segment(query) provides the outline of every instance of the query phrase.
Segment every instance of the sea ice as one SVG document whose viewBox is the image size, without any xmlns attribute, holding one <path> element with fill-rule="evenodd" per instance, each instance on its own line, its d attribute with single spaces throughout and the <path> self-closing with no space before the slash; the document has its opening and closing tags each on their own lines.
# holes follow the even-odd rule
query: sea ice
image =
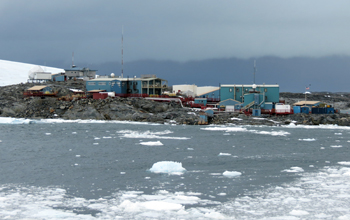
<svg viewBox="0 0 350 220">
<path fill-rule="evenodd" d="M 350 166 L 350 162 L 344 161 L 340 161 L 342 162 L 338 162 L 338 164 Z"/>
<path fill-rule="evenodd" d="M 148 142 L 140 142 L 141 145 L 154 146 L 162 146 L 163 144 L 159 141 L 150 141 Z"/>
<path fill-rule="evenodd" d="M 219 153 L 218 157 L 219 156 L 231 156 L 231 154 L 229 153 Z"/>
<path fill-rule="evenodd" d="M 316 141 L 316 139 L 314 138 L 307 138 L 303 139 L 299 139 L 299 141 Z"/>
<path fill-rule="evenodd" d="M 159 161 L 161 162 L 154 163 L 152 167 L 148 170 L 155 173 L 160 173 L 177 174 L 181 174 L 186 171 L 186 169 L 182 167 L 182 163 L 181 162 L 165 161 Z"/>
<path fill-rule="evenodd" d="M 300 172 L 304 172 L 304 169 L 300 167 L 292 167 L 289 169 L 282 170 L 282 172 L 291 172 L 295 173 Z"/>
<path fill-rule="evenodd" d="M 242 175 L 242 173 L 237 171 L 226 171 L 221 175 L 228 177 L 234 177 Z"/>
<path fill-rule="evenodd" d="M 329 147 L 336 148 L 341 148 L 343 146 L 341 145 L 332 145 Z"/>
</svg>

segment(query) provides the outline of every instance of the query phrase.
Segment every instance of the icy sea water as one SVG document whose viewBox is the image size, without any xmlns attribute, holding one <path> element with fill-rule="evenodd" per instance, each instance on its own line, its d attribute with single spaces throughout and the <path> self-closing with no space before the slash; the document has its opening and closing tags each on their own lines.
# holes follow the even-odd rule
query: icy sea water
<svg viewBox="0 0 350 220">
<path fill-rule="evenodd" d="M 350 127 L 324 126 L 303 126 L 269 127 L 247 126 L 204 126 L 162 125 L 153 124 L 87 121 L 36 121 L 0 118 L 0 219 L 294 219 L 350 219 Z"/>
</svg>

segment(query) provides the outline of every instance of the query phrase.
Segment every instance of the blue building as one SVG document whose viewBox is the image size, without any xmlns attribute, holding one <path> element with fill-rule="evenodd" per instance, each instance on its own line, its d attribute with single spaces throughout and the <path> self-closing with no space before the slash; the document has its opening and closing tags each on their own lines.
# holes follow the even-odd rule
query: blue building
<svg viewBox="0 0 350 220">
<path fill-rule="evenodd" d="M 278 103 L 279 101 L 279 85 L 267 85 L 263 84 L 261 85 L 220 85 L 220 100 L 223 101 L 227 99 L 232 99 L 244 104 L 245 105 L 254 101 L 256 101 L 260 103 L 263 102 L 267 102 Z"/>
<path fill-rule="evenodd" d="M 137 94 L 158 95 L 162 95 L 164 91 L 167 87 L 167 81 L 156 77 L 146 77 L 144 76 L 140 78 L 99 78 L 86 81 L 86 91 L 97 90 L 104 90 L 107 92 L 114 92 L 117 94 Z"/>
<path fill-rule="evenodd" d="M 78 67 L 74 65 L 72 65 L 72 67 L 68 69 L 65 69 L 65 75 L 69 80 L 74 79 L 81 79 L 86 80 L 93 79 L 97 76 L 96 75 L 97 70 L 92 70 L 88 68 L 85 67 L 83 68 Z"/>
</svg>

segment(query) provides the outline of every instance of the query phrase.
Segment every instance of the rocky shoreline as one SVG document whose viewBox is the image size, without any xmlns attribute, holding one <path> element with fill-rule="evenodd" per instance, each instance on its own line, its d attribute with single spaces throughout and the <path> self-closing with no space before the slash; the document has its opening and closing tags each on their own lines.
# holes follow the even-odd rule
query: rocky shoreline
<svg viewBox="0 0 350 220">
<path fill-rule="evenodd" d="M 198 109 L 182 108 L 179 103 L 173 102 L 168 103 L 164 102 L 157 102 L 150 100 L 139 98 L 121 98 L 117 97 L 100 100 L 88 99 L 81 99 L 74 96 L 70 89 L 76 89 L 85 90 L 85 86 L 84 82 L 74 81 L 69 82 L 62 82 L 46 83 L 58 93 L 58 97 L 46 97 L 43 99 L 39 97 L 23 97 L 23 92 L 27 89 L 37 84 L 29 83 L 0 87 L 0 117 L 28 118 L 29 119 L 48 119 L 59 118 L 69 120 L 83 119 L 104 120 L 112 120 L 146 122 L 159 123 L 198 125 L 199 119 L 199 113 Z M 209 120 L 209 124 L 216 124 L 259 125 L 283 125 L 292 123 L 297 124 L 311 125 L 328 124 L 336 124 L 342 126 L 350 126 L 350 115 L 340 113 L 328 115 L 313 115 L 301 114 L 274 116 L 275 115 L 263 115 L 259 118 L 248 116 L 238 113 L 222 113 L 213 115 Z M 285 98 L 288 104 L 293 104 L 290 102 L 303 98 L 300 94 L 286 93 L 280 96 Z M 333 102 L 342 103 L 343 106 L 348 107 L 350 102 L 348 95 L 341 94 L 337 99 L 333 98 Z M 293 95 L 298 97 L 293 99 Z"/>
</svg>

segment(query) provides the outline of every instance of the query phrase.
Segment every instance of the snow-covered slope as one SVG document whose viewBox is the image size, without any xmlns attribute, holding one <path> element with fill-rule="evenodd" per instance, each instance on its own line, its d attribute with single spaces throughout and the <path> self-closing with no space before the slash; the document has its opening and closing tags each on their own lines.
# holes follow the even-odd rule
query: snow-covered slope
<svg viewBox="0 0 350 220">
<path fill-rule="evenodd" d="M 2 60 L 0 60 L 0 86 L 3 86 L 17 84 L 23 82 L 23 83 L 27 82 L 28 78 L 28 74 L 29 72 L 32 68 L 37 66 L 38 65 L 10 61 Z M 59 68 L 48 67 L 44 66 L 39 66 L 46 72 L 57 73 L 64 72 L 64 70 Z"/>
</svg>

